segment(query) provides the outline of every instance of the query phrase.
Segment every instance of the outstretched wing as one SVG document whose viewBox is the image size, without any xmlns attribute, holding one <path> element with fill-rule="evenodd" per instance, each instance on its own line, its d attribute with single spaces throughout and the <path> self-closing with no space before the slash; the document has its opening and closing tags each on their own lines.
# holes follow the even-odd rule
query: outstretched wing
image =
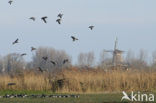
<svg viewBox="0 0 156 103">
<path fill-rule="evenodd" d="M 43 19 L 44 23 L 47 23 L 46 19 L 44 17 Z"/>
<path fill-rule="evenodd" d="M 57 19 L 56 22 L 58 22 L 58 24 L 61 24 L 61 19 Z"/>
<path fill-rule="evenodd" d="M 35 21 L 35 17 L 30 17 L 29 19 L 33 20 L 34 21 Z"/>
<path fill-rule="evenodd" d="M 73 36 L 71 36 L 72 40 L 75 41 L 75 37 Z"/>
<path fill-rule="evenodd" d="M 62 18 L 63 14 L 59 13 L 61 14 L 58 14 L 58 17 Z"/>
<path fill-rule="evenodd" d="M 9 0 L 11 1 L 7 2 L 11 5 L 13 1 Z"/>
<path fill-rule="evenodd" d="M 19 39 L 18 38 L 14 41 L 17 43 Z"/>
</svg>

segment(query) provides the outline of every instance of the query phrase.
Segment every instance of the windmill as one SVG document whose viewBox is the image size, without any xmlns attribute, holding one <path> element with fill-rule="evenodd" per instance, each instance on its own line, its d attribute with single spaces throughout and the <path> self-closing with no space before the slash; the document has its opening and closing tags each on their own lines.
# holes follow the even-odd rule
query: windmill
<svg viewBox="0 0 156 103">
<path fill-rule="evenodd" d="M 123 61 L 122 55 L 124 51 L 117 49 L 117 46 L 118 40 L 116 37 L 114 48 L 114 50 L 105 50 L 105 52 L 109 52 L 112 53 L 113 57 L 112 62 L 113 67 L 117 67 L 116 66 L 122 65 Z"/>
</svg>

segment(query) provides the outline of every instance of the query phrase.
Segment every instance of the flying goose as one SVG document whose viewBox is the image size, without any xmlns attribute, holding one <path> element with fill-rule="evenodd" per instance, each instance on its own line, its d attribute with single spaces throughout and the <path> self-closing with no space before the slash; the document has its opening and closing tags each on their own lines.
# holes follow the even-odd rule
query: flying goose
<svg viewBox="0 0 156 103">
<path fill-rule="evenodd" d="M 54 61 L 50 61 L 55 67 L 56 63 L 55 61 Z"/>
<path fill-rule="evenodd" d="M 58 24 L 61 24 L 61 19 L 57 19 L 56 22 L 58 22 Z"/>
<path fill-rule="evenodd" d="M 8 86 L 12 86 L 17 84 L 16 83 L 8 83 Z"/>
<path fill-rule="evenodd" d="M 89 26 L 90 29 L 93 30 L 94 26 Z"/>
<path fill-rule="evenodd" d="M 41 67 L 38 67 L 38 71 L 42 72 L 43 74 L 43 71 Z"/>
<path fill-rule="evenodd" d="M 11 44 L 15 45 L 13 44 L 19 43 L 19 39 L 18 38 Z"/>
<path fill-rule="evenodd" d="M 33 47 L 32 48 L 31 46 L 31 51 L 33 51 L 37 49 Z"/>
<path fill-rule="evenodd" d="M 37 19 L 34 17 L 32 17 L 28 18 L 34 21 Z"/>
<path fill-rule="evenodd" d="M 11 5 L 13 1 L 11 0 L 10 0 L 7 2 Z"/>
<path fill-rule="evenodd" d="M 68 58 L 67 60 L 66 58 L 63 62 L 64 65 L 66 62 L 69 62 Z"/>
<path fill-rule="evenodd" d="M 46 70 L 45 70 L 44 70 L 40 67 L 38 67 L 38 71 L 42 72 L 43 73 L 45 71 L 46 73 Z"/>
<path fill-rule="evenodd" d="M 40 19 L 44 21 L 44 23 L 47 23 L 46 19 L 49 17 L 45 16 Z"/>
<path fill-rule="evenodd" d="M 59 13 L 57 17 L 62 18 L 63 16 L 63 14 Z"/>
<path fill-rule="evenodd" d="M 20 55 L 23 56 L 27 55 L 28 54 L 24 53 L 22 54 Z"/>
<path fill-rule="evenodd" d="M 73 41 L 73 42 L 79 39 L 75 38 L 77 37 L 72 36 L 71 37 Z"/>
<path fill-rule="evenodd" d="M 47 55 L 46 57 L 42 57 L 43 60 L 47 61 L 48 59 Z"/>
</svg>

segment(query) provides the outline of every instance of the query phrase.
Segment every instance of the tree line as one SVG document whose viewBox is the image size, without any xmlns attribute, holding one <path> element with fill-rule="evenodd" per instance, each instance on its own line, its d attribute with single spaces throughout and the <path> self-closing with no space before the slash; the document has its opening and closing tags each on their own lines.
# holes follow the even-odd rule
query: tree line
<svg viewBox="0 0 156 103">
<path fill-rule="evenodd" d="M 28 62 L 27 63 L 24 59 L 24 57 L 17 53 L 11 53 L 3 57 L 0 57 L 0 72 L 3 73 L 9 73 L 20 72 L 21 70 L 30 69 L 36 69 L 39 67 L 40 67 L 44 70 L 52 71 L 56 70 L 60 70 L 63 68 L 70 68 L 71 66 L 75 66 L 79 68 L 87 68 L 87 69 L 91 68 L 95 68 L 108 69 L 109 66 L 112 65 L 112 55 L 109 53 L 104 51 L 104 50 L 100 53 L 100 57 L 97 63 L 96 62 L 94 52 L 82 53 L 81 52 L 78 56 L 76 65 L 73 65 L 72 62 L 72 57 L 64 51 L 62 50 L 57 50 L 53 48 L 41 47 L 36 50 L 32 57 L 32 61 Z M 129 51 L 124 54 L 126 54 L 123 58 L 123 63 L 132 69 L 146 69 L 150 68 L 155 69 L 156 65 L 156 51 L 153 52 L 152 56 L 152 60 L 153 61 L 149 62 L 147 52 L 144 50 L 140 50 L 140 51 L 137 56 L 133 51 L 129 50 Z M 49 57 L 46 59 L 48 59 L 47 61 L 43 60 L 43 57 Z M 63 62 L 65 59 L 69 61 L 67 63 L 63 63 Z M 55 65 L 50 62 L 51 61 L 57 62 L 56 63 Z"/>
</svg>

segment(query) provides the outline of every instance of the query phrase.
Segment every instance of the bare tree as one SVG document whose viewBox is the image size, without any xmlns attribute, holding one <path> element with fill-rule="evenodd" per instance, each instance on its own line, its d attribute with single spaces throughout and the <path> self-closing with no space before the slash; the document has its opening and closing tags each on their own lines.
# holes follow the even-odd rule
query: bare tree
<svg viewBox="0 0 156 103">
<path fill-rule="evenodd" d="M 127 64 L 129 65 L 132 64 L 132 63 L 135 59 L 135 55 L 133 51 L 129 50 L 127 53 L 126 58 L 127 59 L 125 59 Z"/>
<path fill-rule="evenodd" d="M 3 72 L 3 60 L 1 56 L 0 57 L 0 73 Z"/>
<path fill-rule="evenodd" d="M 53 70 L 57 68 L 61 68 L 70 66 L 71 64 L 71 58 L 65 51 L 61 50 L 56 50 L 52 48 L 47 48 L 41 47 L 39 48 L 38 48 L 34 56 L 33 57 L 33 61 L 32 61 L 34 69 L 35 68 L 40 67 L 44 69 Z M 68 60 L 65 64 L 64 62 L 65 58 L 67 60 Z M 47 57 L 47 60 L 44 60 L 43 57 Z M 55 64 L 52 64 L 51 61 L 55 62 Z M 31 65 L 30 63 L 29 65 Z"/>
<path fill-rule="evenodd" d="M 155 50 L 152 54 L 152 68 L 156 69 L 156 52 Z"/>
<path fill-rule="evenodd" d="M 145 50 L 141 49 L 139 55 L 139 60 L 142 62 L 146 62 L 147 56 L 147 54 Z"/>
<path fill-rule="evenodd" d="M 94 52 L 89 52 L 87 58 L 87 63 L 89 67 L 92 67 L 94 65 L 95 61 L 95 59 Z"/>
<path fill-rule="evenodd" d="M 138 55 L 136 57 L 132 51 L 128 51 L 126 58 L 126 61 L 128 65 L 132 68 L 139 69 L 143 69 L 147 68 L 147 61 L 146 63 L 147 57 L 147 52 L 146 54 L 145 50 L 141 49 Z"/>
<path fill-rule="evenodd" d="M 84 66 L 85 65 L 86 57 L 84 53 L 80 53 L 78 57 L 78 65 L 80 66 Z"/>
<path fill-rule="evenodd" d="M 80 53 L 78 57 L 78 65 L 82 67 L 88 66 L 86 67 L 92 67 L 94 65 L 95 59 L 94 52 L 90 52 L 86 53 Z"/>
<path fill-rule="evenodd" d="M 108 69 L 108 66 L 112 64 L 112 58 L 109 57 L 109 53 L 107 51 L 106 53 L 104 49 L 100 54 L 100 59 L 99 64 L 100 68 L 104 69 Z"/>
<path fill-rule="evenodd" d="M 3 70 L 7 72 L 17 72 L 23 69 L 24 69 L 25 65 L 25 61 L 24 60 L 20 55 L 21 54 L 11 53 L 13 54 L 9 54 L 3 58 Z"/>
</svg>

